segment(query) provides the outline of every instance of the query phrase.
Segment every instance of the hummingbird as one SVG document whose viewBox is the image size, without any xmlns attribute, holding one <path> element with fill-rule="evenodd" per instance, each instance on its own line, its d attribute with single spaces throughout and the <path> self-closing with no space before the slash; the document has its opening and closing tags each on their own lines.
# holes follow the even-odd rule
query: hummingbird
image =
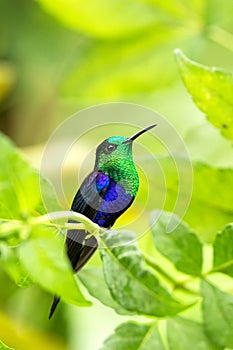
<svg viewBox="0 0 233 350">
<path fill-rule="evenodd" d="M 93 171 L 84 179 L 73 200 L 71 207 L 71 211 L 83 214 L 95 223 L 104 228 L 109 229 L 113 226 L 116 220 L 130 207 L 134 200 L 138 191 L 139 185 L 139 177 L 133 160 L 132 147 L 133 141 L 147 131 L 155 127 L 158 124 L 153 124 L 137 132 L 130 137 L 118 136 L 112 136 L 103 141 L 96 149 L 96 157 Z M 87 231 L 83 229 L 71 229 L 67 231 L 66 240 L 66 251 L 74 273 L 78 272 L 87 262 L 96 250 L 98 245 L 97 239 L 93 236 L 90 237 Z M 51 318 L 60 300 L 60 296 L 55 296 L 49 314 L 49 319 Z M 70 224 L 78 221 L 69 220 Z"/>
</svg>

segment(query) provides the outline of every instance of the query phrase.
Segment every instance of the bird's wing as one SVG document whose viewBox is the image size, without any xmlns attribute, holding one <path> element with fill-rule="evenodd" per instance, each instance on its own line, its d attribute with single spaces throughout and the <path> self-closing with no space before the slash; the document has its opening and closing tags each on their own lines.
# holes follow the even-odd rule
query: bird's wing
<svg viewBox="0 0 233 350">
<path fill-rule="evenodd" d="M 86 216 L 91 220 L 93 220 L 101 204 L 103 197 L 106 192 L 110 182 L 110 180 L 108 176 L 99 172 L 94 171 L 85 179 L 77 193 L 72 203 L 71 210 L 82 214 Z M 76 271 L 80 270 L 83 265 L 88 261 L 97 248 L 98 244 L 96 238 L 93 236 L 88 239 L 86 239 L 88 232 L 84 230 L 68 230 L 66 240 L 67 250 L 67 254 L 71 262 L 73 269 Z M 68 222 L 74 222 L 73 220 Z"/>
</svg>

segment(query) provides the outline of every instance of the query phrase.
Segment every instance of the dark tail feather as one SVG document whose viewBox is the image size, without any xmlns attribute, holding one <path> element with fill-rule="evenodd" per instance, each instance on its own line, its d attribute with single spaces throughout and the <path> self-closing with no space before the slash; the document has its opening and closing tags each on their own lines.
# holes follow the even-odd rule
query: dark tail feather
<svg viewBox="0 0 233 350">
<path fill-rule="evenodd" d="M 49 315 L 49 318 L 50 320 L 60 300 L 60 297 L 55 296 L 51 307 Z"/>
</svg>

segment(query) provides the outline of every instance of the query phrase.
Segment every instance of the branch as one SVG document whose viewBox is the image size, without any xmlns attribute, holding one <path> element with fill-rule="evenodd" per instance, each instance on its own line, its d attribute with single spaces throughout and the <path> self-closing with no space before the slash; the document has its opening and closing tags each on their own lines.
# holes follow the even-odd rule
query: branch
<svg viewBox="0 0 233 350">
<path fill-rule="evenodd" d="M 72 229 L 85 229 L 92 234 L 95 234 L 100 233 L 104 231 L 104 229 L 100 227 L 85 216 L 79 213 L 77 213 L 73 211 L 56 211 L 58 212 L 53 212 L 34 218 L 32 218 L 29 222 L 34 225 L 35 224 L 45 223 L 54 220 L 62 219 L 71 220 L 77 221 L 77 225 L 76 223 L 67 223 L 61 227 Z M 81 222 L 83 225 L 79 224 Z M 55 226 L 57 226 L 56 223 Z"/>
</svg>

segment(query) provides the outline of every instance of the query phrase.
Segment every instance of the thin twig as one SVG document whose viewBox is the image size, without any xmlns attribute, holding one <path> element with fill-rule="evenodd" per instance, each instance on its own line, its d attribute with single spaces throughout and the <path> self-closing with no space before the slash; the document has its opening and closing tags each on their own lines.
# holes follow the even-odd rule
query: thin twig
<svg viewBox="0 0 233 350">
<path fill-rule="evenodd" d="M 74 228 L 74 229 L 79 228 L 83 228 L 87 230 L 89 232 L 93 234 L 99 233 L 103 231 L 104 230 L 85 216 L 79 213 L 78 213 L 71 211 L 59 211 L 57 212 L 53 212 L 37 217 L 30 219 L 30 223 L 34 224 L 38 224 L 43 223 L 54 220 L 62 219 L 71 220 L 77 221 L 77 224 L 79 224 L 78 221 L 85 225 L 81 227 L 79 226 L 77 227 L 75 223 L 71 223 L 72 225 L 75 224 L 75 226 L 73 226 L 69 225 L 69 229 Z"/>
</svg>

